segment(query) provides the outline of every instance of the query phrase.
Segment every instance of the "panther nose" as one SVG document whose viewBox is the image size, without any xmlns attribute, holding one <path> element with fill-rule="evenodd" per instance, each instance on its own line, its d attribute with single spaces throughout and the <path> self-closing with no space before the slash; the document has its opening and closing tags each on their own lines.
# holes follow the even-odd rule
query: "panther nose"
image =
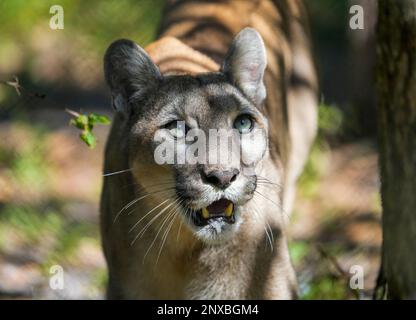
<svg viewBox="0 0 416 320">
<path fill-rule="evenodd" d="M 225 189 L 231 185 L 231 183 L 235 181 L 239 173 L 239 169 L 234 169 L 232 170 L 228 170 L 224 171 L 218 170 L 214 170 L 206 172 L 205 169 L 202 173 L 204 180 L 208 183 L 221 189 Z"/>
</svg>

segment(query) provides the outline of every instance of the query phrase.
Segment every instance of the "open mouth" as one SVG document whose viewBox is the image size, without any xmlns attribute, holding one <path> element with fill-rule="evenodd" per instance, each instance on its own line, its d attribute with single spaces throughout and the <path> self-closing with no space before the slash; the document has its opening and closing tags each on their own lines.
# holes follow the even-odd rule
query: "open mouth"
<svg viewBox="0 0 416 320">
<path fill-rule="evenodd" d="M 197 226 L 201 227 L 207 225 L 210 221 L 215 220 L 221 220 L 230 224 L 235 224 L 235 207 L 234 203 L 227 199 L 224 198 L 217 201 L 215 201 L 208 206 L 204 208 L 198 210 L 194 210 L 191 214 L 192 222 Z"/>
</svg>

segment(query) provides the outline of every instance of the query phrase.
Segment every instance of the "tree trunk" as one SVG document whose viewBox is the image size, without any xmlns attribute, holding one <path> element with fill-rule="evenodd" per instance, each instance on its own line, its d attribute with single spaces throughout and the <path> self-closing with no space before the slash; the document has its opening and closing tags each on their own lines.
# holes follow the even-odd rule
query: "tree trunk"
<svg viewBox="0 0 416 320">
<path fill-rule="evenodd" d="M 377 59 L 377 74 L 379 97 L 379 135 L 380 149 L 381 191 L 383 210 L 383 245 L 382 276 L 387 284 L 387 297 L 393 299 L 416 299 L 416 0 L 379 0 L 379 9 Z"/>
</svg>

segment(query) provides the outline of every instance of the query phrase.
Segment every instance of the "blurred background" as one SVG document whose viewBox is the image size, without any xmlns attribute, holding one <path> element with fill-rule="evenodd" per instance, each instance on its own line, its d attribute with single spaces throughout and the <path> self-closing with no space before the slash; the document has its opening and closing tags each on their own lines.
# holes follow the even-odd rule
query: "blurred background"
<svg viewBox="0 0 416 320">
<path fill-rule="evenodd" d="M 90 149 L 79 138 L 79 130 L 68 124 L 72 116 L 64 110 L 69 109 L 86 114 L 94 112 L 111 117 L 110 98 L 103 81 L 102 59 L 107 46 L 118 37 L 131 38 L 144 47 L 155 38 L 164 0 L 121 0 L 97 1 L 66 0 L 54 1 L 0 0 L 0 298 L 100 299 L 104 297 L 106 270 L 100 246 L 98 222 L 98 204 L 102 178 L 103 149 L 109 126 L 97 126 L 94 130 L 98 140 L 96 148 Z M 290 250 L 300 280 L 301 299 L 363 299 L 370 298 L 378 272 L 381 239 L 379 185 L 377 158 L 373 65 L 374 61 L 374 29 L 377 13 L 376 0 L 305 0 L 309 12 L 321 89 L 319 113 L 319 133 L 304 174 L 301 178 L 290 230 L 291 239 Z M 350 7 L 355 4 L 363 5 L 365 12 L 365 30 L 349 29 Z M 364 268 L 365 289 L 358 292 L 349 287 L 350 267 L 358 264 Z M 65 273 L 65 286 L 63 290 L 52 290 L 49 285 L 50 268 L 55 265 L 63 266 Z M 64 10 L 64 30 L 52 30 L 49 26 L 50 6 L 60 4 Z"/>
</svg>

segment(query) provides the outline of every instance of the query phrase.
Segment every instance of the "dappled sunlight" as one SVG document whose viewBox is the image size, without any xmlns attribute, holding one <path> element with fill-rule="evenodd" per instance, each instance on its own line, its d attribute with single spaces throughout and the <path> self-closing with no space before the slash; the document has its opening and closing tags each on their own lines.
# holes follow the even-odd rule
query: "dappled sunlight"
<svg viewBox="0 0 416 320">
<path fill-rule="evenodd" d="M 103 153 L 110 127 L 97 125 L 91 132 L 96 140 L 96 148 L 89 148 L 80 138 L 81 131 L 74 124 L 74 113 L 87 114 L 97 113 L 112 118 L 110 96 L 105 87 L 103 72 L 103 55 L 109 44 L 117 38 L 130 38 L 144 47 L 155 38 L 164 0 L 148 1 L 123 0 L 119 1 L 59 1 L 65 9 L 65 29 L 52 31 L 49 26 L 49 8 L 55 1 L 43 1 L 0 1 L 0 31 L 1 35 L 0 69 L 0 298 L 81 299 L 101 299 L 105 297 L 107 271 L 101 245 L 99 218 L 99 200 L 103 179 Z M 323 91 L 319 113 L 319 132 L 303 174 L 299 179 L 297 195 L 289 229 L 290 252 L 299 279 L 301 299 L 366 299 L 371 297 L 379 267 L 381 239 L 381 208 L 379 195 L 378 157 L 373 135 L 366 131 L 355 113 L 358 105 L 346 87 L 344 76 L 347 66 L 347 36 L 338 22 L 345 18 L 347 4 L 325 2 L 308 5 L 313 15 L 314 37 L 316 41 L 318 68 L 321 73 Z M 359 292 L 349 288 L 349 270 L 352 265 L 361 265 L 365 272 L 365 289 Z M 51 267 L 57 265 L 65 269 L 65 290 L 50 290 Z M 266 281 L 259 273 L 255 273 L 251 282 Z M 260 269 L 267 269 L 269 261 L 256 261 Z M 278 238 L 280 230 L 271 230 Z"/>
</svg>

